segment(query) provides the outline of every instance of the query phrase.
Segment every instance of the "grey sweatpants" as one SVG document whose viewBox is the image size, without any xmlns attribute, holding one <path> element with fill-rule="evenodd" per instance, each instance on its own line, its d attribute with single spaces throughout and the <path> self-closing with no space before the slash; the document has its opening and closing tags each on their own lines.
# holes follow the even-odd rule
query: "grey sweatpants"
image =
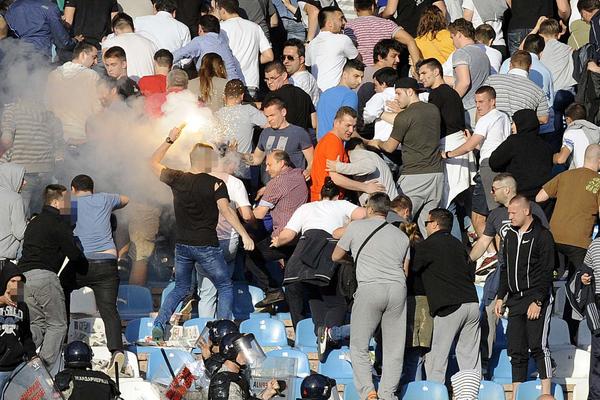
<svg viewBox="0 0 600 400">
<path fill-rule="evenodd" d="M 381 322 L 383 345 L 383 357 L 382 374 L 378 392 L 378 398 L 384 400 L 397 400 L 395 393 L 399 383 L 403 366 L 406 329 L 406 298 L 407 294 L 406 283 L 394 283 L 385 284 L 373 284 L 359 285 L 354 297 L 351 318 L 350 348 L 354 382 L 361 399 L 365 399 L 370 392 L 375 390 L 372 377 L 372 365 L 368 348 L 375 331 Z"/>
<path fill-rule="evenodd" d="M 460 370 L 469 369 L 481 370 L 480 347 L 480 331 L 479 308 L 479 304 L 474 302 L 462 304 L 459 309 L 444 317 L 434 316 L 434 321 L 432 345 L 430 352 L 425 357 L 425 365 L 427 380 L 444 384 L 450 350 L 456 336 L 458 335 L 458 339 L 456 345 L 456 356 Z"/>
<path fill-rule="evenodd" d="M 443 195 L 444 181 L 444 175 L 442 171 L 439 173 L 433 173 L 410 175 L 401 175 L 398 179 L 398 192 L 407 196 L 411 199 L 413 207 L 413 216 L 419 216 L 418 221 L 419 228 L 422 234 L 426 237 L 425 222 L 428 218 L 429 211 L 439 206 Z"/>
<path fill-rule="evenodd" d="M 51 373 L 57 373 L 63 343 L 68 330 L 64 293 L 56 273 L 46 270 L 37 269 L 24 273 L 26 280 L 24 287 L 25 301 L 29 309 L 30 315 L 32 336 L 36 347 L 42 346 L 39 355 L 45 363 Z"/>
</svg>

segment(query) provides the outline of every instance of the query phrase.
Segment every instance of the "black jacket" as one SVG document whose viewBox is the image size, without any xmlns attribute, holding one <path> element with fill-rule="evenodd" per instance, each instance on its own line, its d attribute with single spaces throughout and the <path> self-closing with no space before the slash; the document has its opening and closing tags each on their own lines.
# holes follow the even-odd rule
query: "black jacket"
<svg viewBox="0 0 600 400">
<path fill-rule="evenodd" d="M 0 306 L 0 371 L 12 371 L 25 360 L 31 358 L 36 355 L 36 347 L 33 341 L 30 329 L 30 320 L 28 306 L 23 302 L 19 301 L 16 308 L 8 305 L 4 306 Z M 16 266 L 11 263 L 6 263 L 0 274 L 0 293 L 4 295 L 9 280 L 16 276 L 21 276 L 22 281 L 25 282 L 25 278 Z"/>
<path fill-rule="evenodd" d="M 470 261 L 469 256 L 462 242 L 452 236 L 449 231 L 443 230 L 434 233 L 421 243 L 416 244 L 413 269 L 421 274 L 429 305 L 431 316 L 441 315 L 447 315 L 459 308 L 464 303 L 479 302 L 474 284 L 475 272 L 474 266 Z"/>
<path fill-rule="evenodd" d="M 551 291 L 555 264 L 555 245 L 552 235 L 549 230 L 545 228 L 537 217 L 533 215 L 533 222 L 525 233 L 519 235 L 519 228 L 510 226 L 504 240 L 504 255 L 505 262 L 501 271 L 500 286 L 498 292 L 498 299 L 502 299 L 508 293 L 507 307 L 512 307 L 510 312 L 525 312 L 530 304 L 535 301 L 539 301 L 543 303 L 547 301 Z"/>
<path fill-rule="evenodd" d="M 312 229 L 305 232 L 301 237 L 291 257 L 286 265 L 285 271 L 284 284 L 285 285 L 300 281 L 313 284 L 317 286 L 328 286 L 339 265 L 331 260 L 332 253 L 336 245 L 336 241 L 332 240 L 332 235 L 323 230 L 317 229 Z"/>
<path fill-rule="evenodd" d="M 80 263 L 85 262 L 85 258 L 82 252 L 76 245 L 75 239 L 71 228 L 67 222 L 63 220 L 58 209 L 50 206 L 44 206 L 41 213 L 30 222 L 27 227 L 24 235 L 22 256 L 18 264 L 21 271 L 25 272 L 37 269 L 43 269 L 58 273 L 65 256 L 68 257 L 71 263 Z"/>
<path fill-rule="evenodd" d="M 588 327 L 594 336 L 600 333 L 600 317 L 597 306 L 595 293 L 596 289 L 596 284 L 593 279 L 590 285 L 584 285 L 581 281 L 581 276 L 587 273 L 593 277 L 595 270 L 584 264 L 577 269 L 568 283 L 566 293 L 567 298 L 572 307 L 573 320 L 581 321 L 585 316 Z"/>
<path fill-rule="evenodd" d="M 553 166 L 553 153 L 551 147 L 539 136 L 539 122 L 534 110 L 519 110 L 512 116 L 517 128 L 517 133 L 511 135 L 493 151 L 489 159 L 489 165 L 494 172 L 507 172 L 512 174 L 518 185 L 518 193 L 523 195 L 532 200 L 541 188 L 551 177 L 551 173 Z"/>
</svg>

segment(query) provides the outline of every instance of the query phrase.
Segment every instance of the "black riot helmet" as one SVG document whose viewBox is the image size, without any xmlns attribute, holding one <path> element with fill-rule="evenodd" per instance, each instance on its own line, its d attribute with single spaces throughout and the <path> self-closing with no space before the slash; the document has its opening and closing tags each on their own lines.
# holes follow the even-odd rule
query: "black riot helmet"
<svg viewBox="0 0 600 400">
<path fill-rule="evenodd" d="M 84 342 L 80 341 L 74 341 L 69 343 L 64 350 L 64 355 L 65 367 L 70 368 L 92 368 L 92 364 L 93 354 L 92 350 L 90 346 Z"/>
<path fill-rule="evenodd" d="M 208 332 L 210 341 L 211 341 L 212 345 L 218 346 L 223 338 L 227 335 L 233 333 L 239 333 L 239 329 L 237 325 L 233 321 L 224 319 L 223 320 L 211 321 L 207 323 Z"/>
<path fill-rule="evenodd" d="M 261 364 L 266 357 L 261 347 L 256 340 L 253 334 L 231 333 L 222 338 L 219 348 L 221 356 L 226 360 L 232 361 L 237 363 L 236 359 L 239 353 L 243 354 L 245 360 L 245 364 L 253 368 Z"/>
<path fill-rule="evenodd" d="M 332 395 L 332 391 L 336 391 L 336 381 L 326 376 L 319 374 L 313 374 L 305 377 L 301 384 L 301 399 L 320 400 L 328 400 Z"/>
</svg>

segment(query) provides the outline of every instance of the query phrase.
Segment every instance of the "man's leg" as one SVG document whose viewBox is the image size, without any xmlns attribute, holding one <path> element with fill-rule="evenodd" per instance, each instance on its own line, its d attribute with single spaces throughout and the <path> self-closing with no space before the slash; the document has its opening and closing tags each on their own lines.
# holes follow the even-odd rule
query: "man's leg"
<svg viewBox="0 0 600 400">
<path fill-rule="evenodd" d="M 456 356 L 460 370 L 469 369 L 481 370 L 481 364 L 480 349 L 477 345 L 479 344 L 481 339 L 480 328 L 479 307 L 478 303 L 468 303 L 462 305 L 459 311 L 464 314 L 464 321 L 458 337 L 456 348 Z"/>
<path fill-rule="evenodd" d="M 295 329 L 299 321 L 300 321 L 306 318 L 306 314 L 304 310 L 306 285 L 301 282 L 295 282 L 290 284 L 286 285 L 285 296 L 286 301 L 289 307 L 289 311 L 291 316 L 292 324 Z"/>
<path fill-rule="evenodd" d="M 552 377 L 552 363 L 550 351 L 548 347 L 548 339 L 550 327 L 550 320 L 552 312 L 552 302 L 543 305 L 538 319 L 534 320 L 527 320 L 526 325 L 526 331 L 528 342 L 528 346 L 531 351 L 531 356 L 535 359 L 539 374 L 539 377 L 542 382 L 542 394 L 550 394 L 550 380 Z"/>
<path fill-rule="evenodd" d="M 513 388 L 513 393 L 516 393 L 519 384 L 527 380 L 529 353 L 527 334 L 527 314 L 511 315 L 509 312 L 507 331 L 507 348 L 508 356 L 511 357 Z"/>
<path fill-rule="evenodd" d="M 398 399 L 395 395 L 401 376 L 403 368 L 404 350 L 406 339 L 406 286 L 402 284 L 391 284 L 387 285 L 382 285 L 381 291 L 386 291 L 388 301 L 382 317 L 381 325 L 383 340 L 386 344 L 383 349 L 383 359 L 382 374 L 378 392 L 379 398 L 383 400 L 387 400 Z"/>
<path fill-rule="evenodd" d="M 589 384 L 589 399 L 600 399 L 600 335 L 595 335 L 591 334 L 591 357 L 590 361 Z"/>
<path fill-rule="evenodd" d="M 289 258 L 292 252 L 287 253 L 282 250 L 285 248 L 271 248 L 271 237 L 268 236 L 257 243 L 254 250 L 251 252 L 247 253 L 246 262 L 246 267 L 251 273 L 256 280 L 257 286 L 267 293 L 280 291 L 280 283 L 275 281 L 269 272 L 266 266 L 266 262 L 273 261 L 283 258 Z"/>
<path fill-rule="evenodd" d="M 439 206 L 442 197 L 444 177 L 443 173 L 434 173 L 430 174 L 408 175 L 401 175 L 398 181 L 398 191 L 408 196 L 411 200 L 413 204 L 413 212 L 414 218 L 418 218 L 419 228 L 422 234 L 425 234 L 425 221 L 427 220 L 429 211 Z"/>
<path fill-rule="evenodd" d="M 495 303 L 494 299 L 489 305 L 485 306 L 481 312 L 481 355 L 483 367 L 487 370 L 489 361 L 491 357 L 495 340 L 497 325 L 499 320 L 494 311 Z"/>
<path fill-rule="evenodd" d="M 449 315 L 443 317 L 435 316 L 433 320 L 433 335 L 430 352 L 425 355 L 425 367 L 427 380 L 444 384 L 450 350 L 457 333 L 461 328 L 464 322 L 464 317 L 460 308 Z"/>
<path fill-rule="evenodd" d="M 221 247 L 202 246 L 198 246 L 193 248 L 194 257 L 197 261 L 196 268 L 203 270 L 217 290 L 217 319 L 231 319 L 233 316 L 233 285 L 230 270 L 225 261 Z"/>
<path fill-rule="evenodd" d="M 24 273 L 27 283 L 24 287 L 24 300 L 28 307 L 30 315 L 30 327 L 32 334 L 32 338 L 36 346 L 39 347 L 42 345 L 46 328 L 46 319 L 42 305 L 38 302 L 37 297 L 39 297 L 37 294 L 39 287 L 39 283 L 44 283 L 36 280 L 37 269 L 33 271 L 29 271 Z"/>
<path fill-rule="evenodd" d="M 359 285 L 354 297 L 354 303 L 352 311 L 351 322 L 350 350 L 353 367 L 353 374 L 355 386 L 359 394 L 361 399 L 366 399 L 370 394 L 375 392 L 375 389 L 372 378 L 372 366 L 368 348 L 369 348 L 369 343 L 381 321 L 387 300 L 387 294 L 381 292 L 378 285 Z"/>
</svg>

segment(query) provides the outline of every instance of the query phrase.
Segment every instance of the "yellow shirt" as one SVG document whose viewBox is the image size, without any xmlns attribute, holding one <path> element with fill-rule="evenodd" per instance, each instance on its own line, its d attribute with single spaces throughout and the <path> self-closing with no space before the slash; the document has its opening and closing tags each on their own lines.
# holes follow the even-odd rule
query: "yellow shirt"
<svg viewBox="0 0 600 400">
<path fill-rule="evenodd" d="M 438 32 L 434 40 L 431 34 L 427 34 L 416 38 L 416 43 L 424 58 L 434 58 L 443 64 L 455 49 L 448 30 L 445 29 Z"/>
</svg>

